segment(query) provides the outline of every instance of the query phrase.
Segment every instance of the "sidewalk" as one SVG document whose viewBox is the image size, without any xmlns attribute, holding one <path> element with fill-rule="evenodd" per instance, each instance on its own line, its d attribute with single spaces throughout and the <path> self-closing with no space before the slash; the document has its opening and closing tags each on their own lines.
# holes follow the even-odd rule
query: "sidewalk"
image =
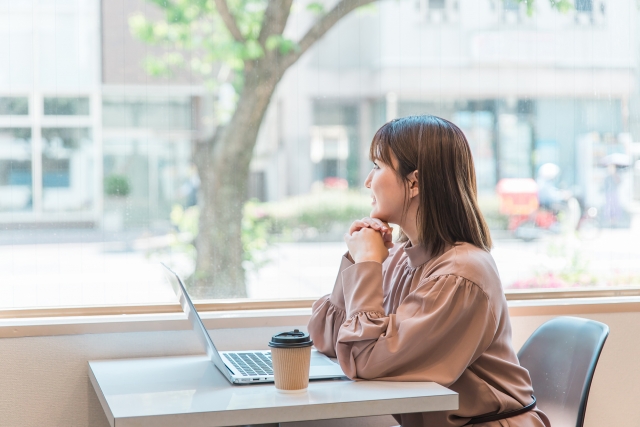
<svg viewBox="0 0 640 427">
<path fill-rule="evenodd" d="M 183 254 L 173 253 L 167 248 L 171 235 L 144 236 L 134 232 L 116 234 L 90 230 L 24 230 L 19 233 L 7 231 L 0 234 L 0 269 L 3 273 L 0 283 L 0 308 L 17 307 L 125 304 L 142 304 L 174 301 L 173 292 L 165 282 L 159 262 L 163 261 L 173 266 L 180 274 L 187 275 L 193 268 L 192 262 Z M 495 238 L 492 252 L 505 288 L 515 282 L 530 278 L 545 269 L 566 270 L 574 260 L 562 255 L 562 251 L 570 252 L 585 263 L 591 273 L 607 277 L 640 281 L 640 245 L 635 244 L 640 236 L 637 220 L 631 230 L 602 230 L 599 237 L 591 241 L 577 241 L 557 236 L 549 236 L 534 242 L 526 242 L 509 238 Z M 247 276 L 248 297 L 261 299 L 282 298 L 315 297 L 331 292 L 342 255 L 346 250 L 344 242 L 301 242 L 275 244 L 268 253 L 272 261 L 256 273 L 250 271 Z"/>
</svg>

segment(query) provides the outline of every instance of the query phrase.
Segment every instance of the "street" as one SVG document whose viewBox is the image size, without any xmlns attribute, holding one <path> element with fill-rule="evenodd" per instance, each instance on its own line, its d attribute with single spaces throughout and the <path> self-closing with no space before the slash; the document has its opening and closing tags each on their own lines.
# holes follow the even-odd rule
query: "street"
<svg viewBox="0 0 640 427">
<path fill-rule="evenodd" d="M 165 282 L 159 261 L 167 263 L 183 275 L 189 274 L 193 266 L 187 256 L 169 249 L 164 236 L 134 238 L 124 242 L 112 241 L 86 241 L 79 243 L 42 243 L 26 240 L 14 244 L 5 240 L 0 243 L 0 269 L 3 273 L 0 283 L 0 308 L 126 304 L 144 304 L 174 301 L 173 292 Z M 631 229 L 601 230 L 600 235 L 592 240 L 580 240 L 563 236 L 551 235 L 532 242 L 525 242 L 511 238 L 495 239 L 493 253 L 504 287 L 530 287 L 532 278 L 538 277 L 539 286 L 568 286 L 558 282 L 557 277 L 572 277 L 590 286 L 640 284 L 640 245 L 636 244 L 640 233 L 637 220 Z M 301 242 L 273 244 L 268 253 L 269 263 L 257 272 L 248 272 L 247 285 L 249 297 L 259 299 L 317 297 L 331 291 L 345 246 L 344 242 L 328 242 L 318 243 Z M 37 236 L 31 240 L 48 241 Z"/>
</svg>

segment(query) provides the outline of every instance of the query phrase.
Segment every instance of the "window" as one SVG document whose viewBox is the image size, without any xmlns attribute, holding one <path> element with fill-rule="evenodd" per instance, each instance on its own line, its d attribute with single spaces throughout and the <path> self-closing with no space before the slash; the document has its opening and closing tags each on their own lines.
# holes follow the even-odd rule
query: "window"
<svg viewBox="0 0 640 427">
<path fill-rule="evenodd" d="M 577 24 L 582 25 L 601 25 L 605 23 L 606 7 L 606 2 L 603 0 L 575 0 L 575 19 Z"/>
<path fill-rule="evenodd" d="M 11 115 L 29 115 L 28 101 L 27 97 L 0 97 L 0 116 Z"/>
<path fill-rule="evenodd" d="M 593 9 L 593 0 L 576 0 L 575 4 L 575 8 L 577 12 L 585 12 L 590 13 Z"/>
<path fill-rule="evenodd" d="M 90 211 L 93 206 L 95 197 L 93 184 L 94 180 L 93 171 L 94 156 L 92 139 L 88 128 L 42 128 L 42 170 L 43 210 L 48 211 L 70 212 L 77 211 Z"/>
<path fill-rule="evenodd" d="M 31 128 L 5 128 L 0 130 L 0 212 L 24 211 L 30 209 L 32 204 L 32 193 Z"/>
<path fill-rule="evenodd" d="M 160 260 L 180 273 L 198 300 L 315 298 L 331 291 L 344 248 L 343 235 L 352 220 L 369 215 L 371 199 L 363 184 L 370 170 L 369 147 L 376 130 L 395 117 L 429 113 L 455 122 L 467 137 L 475 161 L 479 202 L 495 241 L 494 255 L 506 292 L 640 288 L 640 251 L 635 243 L 640 235 L 640 106 L 637 3 L 632 0 L 575 0 L 571 11 L 556 11 L 557 2 L 540 1 L 529 12 L 525 3 L 511 0 L 483 2 L 448 0 L 380 1 L 347 15 L 279 77 L 276 67 L 243 69 L 243 62 L 268 51 L 282 59 L 299 48 L 293 41 L 323 11 L 294 5 L 286 33 L 258 49 L 252 42 L 241 48 L 224 34 L 194 34 L 192 30 L 211 32 L 209 11 L 184 14 L 198 20 L 187 27 L 167 17 L 163 2 L 61 2 L 55 9 L 42 2 L 2 9 L 0 31 L 0 57 L 12 59 L 0 71 L 0 224 L 6 237 L 0 241 L 0 267 L 10 275 L 0 286 L 0 308 L 17 307 L 147 304 L 173 301 L 172 289 L 165 287 Z M 232 10 L 248 21 L 261 11 Z M 604 18 L 625 16 L 610 26 Z"/>
<path fill-rule="evenodd" d="M 107 128 L 144 128 L 167 129 L 184 129 L 188 130 L 192 128 L 191 100 L 188 96 L 167 99 L 150 97 L 134 99 L 125 99 L 118 97 L 106 97 L 103 101 L 103 125 Z"/>
<path fill-rule="evenodd" d="M 81 97 L 76 98 L 72 97 L 52 97 L 54 98 L 44 97 L 44 115 L 51 115 L 73 116 L 80 115 L 89 115 L 89 98 Z"/>
<path fill-rule="evenodd" d="M 458 4 L 457 0 L 418 0 L 417 3 L 418 15 L 420 20 L 429 22 L 433 24 L 446 23 L 456 23 L 458 19 Z"/>
<path fill-rule="evenodd" d="M 502 19 L 504 23 L 509 24 L 516 24 L 522 21 L 524 16 L 523 9 L 521 2 L 514 0 L 505 0 L 502 5 Z"/>
</svg>

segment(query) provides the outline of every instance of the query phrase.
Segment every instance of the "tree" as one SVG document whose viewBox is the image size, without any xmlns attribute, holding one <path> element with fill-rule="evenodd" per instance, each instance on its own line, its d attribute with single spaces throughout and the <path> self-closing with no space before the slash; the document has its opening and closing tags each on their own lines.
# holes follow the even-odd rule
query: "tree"
<svg viewBox="0 0 640 427">
<path fill-rule="evenodd" d="M 241 233 L 241 220 L 246 196 L 250 162 L 260 126 L 276 87 L 286 71 L 316 42 L 344 17 L 355 9 L 374 2 L 376 0 L 337 0 L 331 10 L 325 11 L 323 2 L 309 2 L 306 8 L 317 15 L 317 19 L 299 40 L 291 40 L 283 35 L 290 16 L 293 0 L 147 0 L 157 5 L 164 13 L 166 20 L 151 22 L 141 15 L 132 18 L 130 24 L 135 34 L 144 41 L 165 46 L 171 50 L 165 55 L 147 60 L 147 68 L 153 74 L 163 74 L 175 66 L 185 65 L 184 52 L 197 52 L 188 65 L 210 77 L 215 72 L 220 76 L 228 75 L 237 95 L 237 100 L 229 119 L 219 124 L 213 136 L 196 142 L 193 154 L 201 182 L 202 199 L 197 240 L 197 256 L 193 290 L 199 297 L 216 298 L 241 297 L 246 296 Z M 569 0 L 549 0 L 558 10 L 566 10 L 570 5 Z M 529 14 L 533 9 L 533 0 L 515 0 L 525 3 Z"/>
<path fill-rule="evenodd" d="M 172 50 L 162 56 L 148 59 L 147 68 L 153 75 L 165 73 L 175 66 L 184 65 L 184 52 L 197 52 L 198 57 L 191 60 L 191 66 L 206 75 L 215 71 L 224 75 L 227 69 L 237 96 L 235 107 L 227 122 L 218 124 L 212 137 L 196 142 L 193 157 L 201 182 L 202 201 L 196 245 L 197 255 L 193 291 L 201 297 L 212 298 L 245 297 L 246 293 L 241 234 L 241 220 L 246 197 L 250 163 L 261 123 L 277 85 L 288 68 L 331 28 L 350 12 L 376 0 L 339 0 L 331 10 L 325 11 L 322 2 L 307 3 L 307 9 L 317 15 L 317 19 L 299 40 L 288 39 L 283 34 L 291 12 L 293 0 L 150 0 L 164 12 L 165 20 L 153 22 L 141 15 L 133 16 L 130 22 L 134 34 L 144 41 L 165 46 Z"/>
</svg>

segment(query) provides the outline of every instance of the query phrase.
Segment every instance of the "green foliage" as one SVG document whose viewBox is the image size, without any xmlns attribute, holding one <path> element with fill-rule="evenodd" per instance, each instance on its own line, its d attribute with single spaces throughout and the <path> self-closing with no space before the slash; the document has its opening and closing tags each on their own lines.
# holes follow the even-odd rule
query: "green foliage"
<svg viewBox="0 0 640 427">
<path fill-rule="evenodd" d="M 147 70 L 153 75 L 165 75 L 179 66 L 190 65 L 193 71 L 198 72 L 211 81 L 215 81 L 214 73 L 224 64 L 237 73 L 243 73 L 246 62 L 262 58 L 265 52 L 258 39 L 268 0 L 227 0 L 229 11 L 233 15 L 244 40 L 239 42 L 232 37 L 216 9 L 214 1 L 198 0 L 149 0 L 164 12 L 164 19 L 156 21 L 150 20 L 140 13 L 129 18 L 129 24 L 132 34 L 143 42 L 164 47 L 170 51 L 166 54 L 146 59 Z M 272 50 L 277 48 L 280 53 L 284 55 L 296 48 L 295 42 L 279 35 L 268 43 Z M 193 52 L 199 58 L 187 64 L 176 53 L 189 51 Z M 317 5 L 311 9 L 319 10 Z"/>
<path fill-rule="evenodd" d="M 300 237 L 306 231 L 311 230 L 313 234 L 319 234 L 328 233 L 335 229 L 340 229 L 340 238 L 352 221 L 369 215 L 371 208 L 370 204 L 371 200 L 370 196 L 357 191 L 325 190 L 286 199 L 278 202 L 264 203 L 258 206 L 264 216 L 270 217 L 271 223 L 271 233 L 282 235 L 286 239 Z"/>
<path fill-rule="evenodd" d="M 315 14 L 323 14 L 325 11 L 324 4 L 321 2 L 312 2 L 307 5 L 307 10 Z"/>
<path fill-rule="evenodd" d="M 258 202 L 250 201 L 245 205 L 242 223 L 242 236 L 244 265 L 246 269 L 256 271 L 269 262 L 266 253 L 270 245 L 269 233 L 270 219 L 260 214 L 260 210 L 256 208 Z M 198 234 L 199 224 L 199 209 L 196 205 L 185 209 L 179 205 L 174 205 L 170 215 L 171 223 L 175 226 L 181 238 L 176 238 L 172 246 L 173 250 L 184 253 L 195 260 L 196 255 L 195 240 Z"/>
<path fill-rule="evenodd" d="M 170 214 L 170 219 L 177 232 L 176 238 L 170 244 L 172 251 L 184 254 L 195 263 L 197 253 L 195 245 L 195 239 L 198 235 L 199 213 L 199 208 L 196 206 L 192 206 L 185 209 L 180 205 L 174 205 Z"/>
<path fill-rule="evenodd" d="M 562 13 L 566 13 L 574 8 L 572 0 L 549 0 L 551 7 Z M 519 3 L 524 3 L 526 7 L 528 16 L 531 16 L 535 13 L 535 0 L 515 0 Z"/>
<path fill-rule="evenodd" d="M 191 206 L 185 209 L 180 205 L 174 205 L 170 214 L 171 223 L 176 227 L 179 232 L 188 234 L 192 238 L 198 235 L 199 213 L 199 208 L 196 206 Z"/>
<path fill-rule="evenodd" d="M 243 40 L 235 40 L 225 25 L 215 6 L 215 2 L 210 0 L 147 0 L 159 8 L 164 15 L 164 19 L 151 20 L 139 13 L 130 17 L 129 24 L 132 34 L 143 42 L 165 48 L 166 52 L 160 55 L 148 57 L 145 61 L 145 68 L 151 76 L 169 76 L 177 68 L 187 66 L 204 77 L 207 86 L 213 89 L 220 83 L 218 78 L 221 67 L 228 67 L 233 72 L 229 79 L 237 93 L 241 93 L 244 81 L 243 74 L 247 63 L 264 57 L 265 51 L 277 53 L 284 56 L 299 49 L 296 41 L 287 38 L 280 34 L 270 35 L 263 46 L 259 43 L 258 39 L 265 16 L 265 11 L 270 0 L 227 0 L 229 11 L 235 20 Z M 325 1 L 312 1 L 306 4 L 305 11 L 318 15 L 326 14 Z M 561 12 L 565 12 L 573 9 L 572 0 L 549 0 L 552 7 Z M 525 4 L 529 15 L 535 13 L 535 0 L 515 0 Z M 358 12 L 368 12 L 376 10 L 376 5 L 372 3 L 358 8 Z M 182 55 L 192 51 L 192 60 L 186 61 Z"/>
<path fill-rule="evenodd" d="M 149 75 L 158 77 L 161 76 L 171 76 L 175 67 L 184 64 L 184 59 L 180 53 L 174 52 L 165 54 L 160 57 L 148 56 L 144 61 L 144 65 L 145 69 Z"/>
<path fill-rule="evenodd" d="M 126 176 L 117 174 L 110 174 L 104 178 L 104 194 L 108 196 L 116 196 L 125 197 L 130 194 L 130 186 L 128 178 Z"/>
<path fill-rule="evenodd" d="M 228 29 L 215 6 L 215 2 L 208 0 L 147 0 L 157 6 L 164 13 L 164 19 L 152 20 L 141 14 L 130 16 L 129 24 L 132 34 L 143 42 L 165 48 L 165 53 L 147 57 L 143 62 L 148 75 L 160 77 L 170 76 L 180 67 L 190 67 L 191 71 L 202 76 L 206 87 L 212 90 L 218 89 L 221 84 L 230 83 L 237 94 L 241 94 L 244 86 L 244 69 L 250 62 L 260 60 L 268 52 L 274 52 L 279 55 L 286 55 L 299 49 L 297 43 L 279 34 L 270 36 L 262 46 L 258 39 L 269 0 L 227 0 L 228 8 L 236 23 L 243 40 L 236 40 Z M 222 107 L 216 105 L 216 118 L 222 124 L 231 117 L 233 111 L 229 114 L 229 105 Z M 310 9 L 320 13 L 321 1 Z"/>
<path fill-rule="evenodd" d="M 242 232 L 243 256 L 245 262 L 245 266 L 250 270 L 256 271 L 268 263 L 269 259 L 266 254 L 271 242 L 269 231 L 270 227 L 270 219 L 261 213 L 260 209 L 257 209 L 259 203 L 255 201 L 250 201 L 245 204 L 242 225 Z"/>
<path fill-rule="evenodd" d="M 345 231 L 354 220 L 369 216 L 371 209 L 371 198 L 369 193 L 351 190 L 323 190 L 286 199 L 278 202 L 260 203 L 253 204 L 247 208 L 253 211 L 253 216 L 263 218 L 268 225 L 270 234 L 278 235 L 280 239 L 288 240 L 309 237 L 328 239 L 341 239 Z M 478 201 L 486 219 L 492 229 L 506 229 L 507 221 L 506 217 L 498 213 L 498 202 L 496 197 L 483 197 Z"/>
<path fill-rule="evenodd" d="M 378 10 L 377 4 L 373 3 L 369 3 L 356 9 L 355 12 L 361 14 L 371 14 L 377 12 Z"/>
<path fill-rule="evenodd" d="M 285 55 L 294 50 L 298 50 L 299 48 L 298 44 L 291 40 L 285 38 L 280 35 L 273 35 L 268 37 L 265 44 L 266 48 L 270 51 L 278 49 L 281 54 Z"/>
<path fill-rule="evenodd" d="M 552 7 L 562 13 L 565 13 L 569 11 L 574 9 L 574 7 L 573 3 L 569 0 L 550 0 Z"/>
</svg>

